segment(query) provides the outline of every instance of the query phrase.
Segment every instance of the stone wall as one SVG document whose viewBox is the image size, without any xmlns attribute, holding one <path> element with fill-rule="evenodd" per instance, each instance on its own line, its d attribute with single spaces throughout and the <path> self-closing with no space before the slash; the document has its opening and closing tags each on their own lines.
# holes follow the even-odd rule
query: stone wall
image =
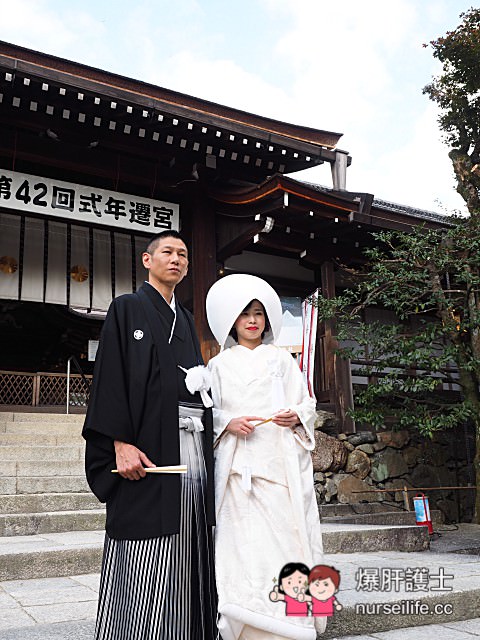
<svg viewBox="0 0 480 640">
<path fill-rule="evenodd" d="M 465 486 L 474 482 L 473 465 L 468 463 L 474 456 L 472 432 L 468 433 L 467 443 L 464 428 L 436 434 L 433 439 L 422 437 L 418 432 L 383 430 L 376 432 L 362 431 L 349 435 L 341 434 L 335 437 L 326 434 L 321 429 L 325 427 L 325 415 L 320 414 L 316 427 L 316 447 L 312 457 L 313 461 L 315 488 L 320 503 L 349 503 L 390 501 L 400 505 L 404 502 L 402 488 L 449 486 Z M 474 490 L 461 491 L 444 490 L 440 491 L 426 491 L 432 509 L 439 509 L 444 513 L 446 522 L 470 522 L 473 516 Z M 373 493 L 374 489 L 392 489 L 387 493 Z M 409 492 L 410 499 L 415 496 L 416 492 Z"/>
</svg>

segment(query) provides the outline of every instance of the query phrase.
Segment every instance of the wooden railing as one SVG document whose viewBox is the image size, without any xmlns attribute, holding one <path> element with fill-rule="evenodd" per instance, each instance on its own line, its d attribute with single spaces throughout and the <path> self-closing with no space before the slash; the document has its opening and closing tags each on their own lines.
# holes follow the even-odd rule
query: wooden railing
<svg viewBox="0 0 480 640">
<path fill-rule="evenodd" d="M 67 398 L 67 375 L 63 373 L 55 373 L 39 372 L 35 373 L 4 371 L 0 371 L 0 405 L 15 406 L 31 406 L 35 407 L 48 406 L 66 406 Z M 70 375 L 70 406 L 86 407 L 89 399 L 89 391 L 81 375 L 74 374 Z M 93 376 L 86 376 L 89 381 Z"/>
</svg>

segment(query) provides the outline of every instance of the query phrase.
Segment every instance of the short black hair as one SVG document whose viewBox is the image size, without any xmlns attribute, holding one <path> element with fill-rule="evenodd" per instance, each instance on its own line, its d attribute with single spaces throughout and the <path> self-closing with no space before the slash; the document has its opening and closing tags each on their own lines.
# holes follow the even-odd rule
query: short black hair
<svg viewBox="0 0 480 640">
<path fill-rule="evenodd" d="M 305 564 L 301 563 L 297 563 L 288 563 L 281 569 L 278 580 L 278 591 L 281 593 L 285 593 L 282 584 L 282 580 L 292 575 L 297 571 L 306 576 L 307 580 L 307 584 L 304 586 L 308 586 L 308 576 L 310 572 L 309 568 Z"/>
<path fill-rule="evenodd" d="M 176 238 L 182 241 L 188 249 L 187 244 L 185 240 L 179 232 L 175 230 L 166 230 L 152 236 L 148 241 L 145 250 L 145 252 L 152 255 L 155 251 L 160 241 L 165 238 L 171 237 Z"/>
</svg>

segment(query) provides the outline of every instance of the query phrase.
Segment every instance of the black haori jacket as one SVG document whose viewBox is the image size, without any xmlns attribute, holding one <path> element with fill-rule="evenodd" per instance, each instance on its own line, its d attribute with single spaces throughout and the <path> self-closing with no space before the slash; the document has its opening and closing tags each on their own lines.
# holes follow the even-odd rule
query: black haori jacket
<svg viewBox="0 0 480 640">
<path fill-rule="evenodd" d="M 86 473 L 88 482 L 93 492 L 107 507 L 106 531 L 109 537 L 115 539 L 147 539 L 180 532 L 180 490 L 181 478 L 179 474 L 147 474 L 145 478 L 137 481 L 130 481 L 110 472 L 116 465 L 113 441 L 118 440 L 135 445 L 156 465 L 175 465 L 180 463 L 178 413 L 178 400 L 201 402 L 198 394 L 190 395 L 184 384 L 184 374 L 176 365 L 188 368 L 202 363 L 202 358 L 191 314 L 177 302 L 175 327 L 171 343 L 168 343 L 174 313 L 161 295 L 147 282 L 135 293 L 120 296 L 112 302 L 105 321 L 97 354 L 91 395 L 83 431 L 86 442 Z M 214 525 L 213 449 L 212 410 L 207 410 L 204 422 L 204 445 L 207 476 L 207 522 Z"/>
</svg>

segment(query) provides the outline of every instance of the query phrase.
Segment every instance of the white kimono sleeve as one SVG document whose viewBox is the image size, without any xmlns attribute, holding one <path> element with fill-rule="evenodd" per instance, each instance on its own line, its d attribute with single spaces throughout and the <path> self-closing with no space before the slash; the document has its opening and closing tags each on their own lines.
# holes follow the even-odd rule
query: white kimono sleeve
<svg viewBox="0 0 480 640">
<path fill-rule="evenodd" d="M 222 409 L 222 391 L 221 378 L 219 374 L 218 367 L 210 361 L 208 367 L 211 373 L 211 391 L 213 403 L 213 418 L 214 440 L 214 446 L 223 434 L 227 425 L 235 416 L 227 412 Z"/>
<path fill-rule="evenodd" d="M 286 358 L 286 365 L 284 377 L 285 396 L 287 403 L 287 408 L 295 412 L 299 417 L 301 425 L 294 430 L 294 436 L 298 443 L 308 451 L 312 451 L 315 447 L 314 427 L 317 416 L 316 407 L 316 399 L 311 397 L 308 392 L 303 376 L 297 364 L 291 355 L 285 352 Z"/>
</svg>

